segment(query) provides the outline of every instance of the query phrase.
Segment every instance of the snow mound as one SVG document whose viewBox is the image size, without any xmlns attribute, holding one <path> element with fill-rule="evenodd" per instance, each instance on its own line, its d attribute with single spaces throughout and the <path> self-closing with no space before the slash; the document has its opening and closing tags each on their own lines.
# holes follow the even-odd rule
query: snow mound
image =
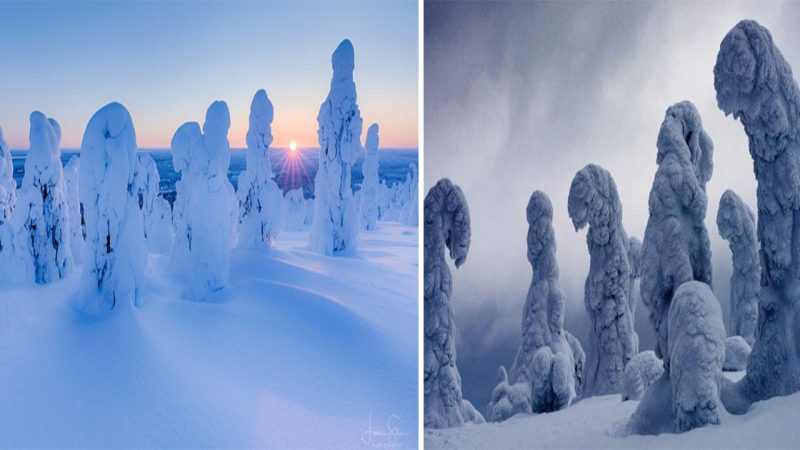
<svg viewBox="0 0 800 450">
<path fill-rule="evenodd" d="M 657 379 L 661 377 L 664 371 L 663 362 L 655 354 L 655 352 L 649 350 L 641 352 L 632 358 L 627 364 L 623 373 L 622 396 L 622 401 L 635 400 L 640 400 L 645 392 Z"/>
</svg>

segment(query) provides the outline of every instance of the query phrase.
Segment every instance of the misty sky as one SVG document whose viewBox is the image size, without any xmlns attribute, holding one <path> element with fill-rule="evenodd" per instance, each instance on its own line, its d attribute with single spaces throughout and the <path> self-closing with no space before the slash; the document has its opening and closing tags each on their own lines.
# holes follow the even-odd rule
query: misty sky
<svg viewBox="0 0 800 450">
<path fill-rule="evenodd" d="M 583 287 L 589 263 L 584 230 L 576 233 L 567 214 L 567 194 L 574 174 L 588 163 L 598 163 L 614 175 L 622 201 L 624 226 L 629 235 L 642 238 L 648 215 L 647 200 L 656 169 L 656 137 L 667 107 L 683 99 L 694 102 L 714 143 L 714 174 L 707 186 L 709 202 L 706 221 L 713 253 L 713 287 L 723 306 L 727 327 L 731 255 L 726 242 L 720 239 L 715 220 L 720 197 L 726 188 L 732 188 L 755 210 L 755 181 L 743 126 L 717 109 L 713 84 L 713 68 L 722 37 L 741 19 L 755 19 L 771 30 L 776 43 L 797 74 L 800 69 L 800 4 L 715 2 L 706 4 L 634 2 L 558 3 L 426 3 L 425 7 L 425 181 L 426 192 L 440 177 L 448 177 L 461 186 L 468 201 L 472 219 L 472 243 L 467 263 L 454 273 L 454 306 L 458 331 L 457 350 L 465 397 L 483 412 L 494 387 L 497 366 L 511 366 L 521 334 L 521 313 L 532 275 L 526 256 L 526 205 L 533 190 L 545 190 L 554 204 L 554 221 L 562 286 L 567 302 L 566 326 L 587 348 L 589 323 L 583 304 Z M 653 349 L 654 337 L 640 299 L 636 324 L 643 349 Z"/>
<path fill-rule="evenodd" d="M 302 146 L 317 146 L 317 113 L 330 88 L 332 52 L 343 38 L 350 38 L 355 47 L 358 100 L 365 123 L 380 122 L 382 147 L 418 147 L 418 4 L 412 0 L 379 2 L 339 1 L 280 2 L 276 1 L 56 1 L 0 1 L 0 124 L 12 149 L 28 148 L 29 114 L 38 109 L 62 123 L 64 148 L 78 148 L 86 125 L 93 112 L 111 101 L 121 101 L 132 113 L 139 147 L 167 147 L 177 127 L 188 120 L 201 122 L 211 101 L 225 99 L 230 109 L 232 124 L 229 137 L 233 147 L 243 147 L 248 123 L 249 105 L 257 89 L 265 88 L 275 107 L 273 147 L 286 147 L 292 139 Z"/>
</svg>

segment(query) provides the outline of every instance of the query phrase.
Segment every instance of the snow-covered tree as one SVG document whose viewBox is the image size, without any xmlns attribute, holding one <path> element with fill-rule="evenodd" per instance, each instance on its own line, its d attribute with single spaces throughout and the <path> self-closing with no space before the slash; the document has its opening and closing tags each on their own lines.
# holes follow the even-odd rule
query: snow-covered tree
<svg viewBox="0 0 800 450">
<path fill-rule="evenodd" d="M 737 335 L 728 337 L 725 342 L 725 361 L 723 366 L 723 370 L 728 371 L 741 371 L 746 369 L 748 358 L 752 350 L 751 346 L 747 342 L 743 337 Z"/>
<path fill-rule="evenodd" d="M 350 40 L 343 40 L 332 55 L 333 75 L 328 96 L 322 104 L 318 115 L 319 167 L 315 179 L 315 213 L 310 238 L 310 246 L 318 251 L 327 255 L 353 253 L 356 249 L 358 231 L 360 226 L 357 209 L 353 199 L 351 184 L 351 176 L 352 166 L 361 149 L 360 139 L 362 128 L 362 119 L 356 102 L 357 98 L 355 84 L 353 80 L 354 62 L 354 50 Z"/>
<path fill-rule="evenodd" d="M 471 238 L 469 208 L 460 188 L 448 179 L 441 179 L 428 193 L 425 198 L 424 267 L 424 427 L 429 428 L 446 428 L 461 425 L 466 421 L 483 422 L 483 418 L 471 404 L 462 397 L 460 376 L 456 365 L 455 326 L 452 302 L 452 277 L 445 258 L 445 250 L 448 249 L 457 269 L 466 261 Z"/>
<path fill-rule="evenodd" d="M 585 383 L 585 375 L 586 355 L 579 340 L 568 331 L 564 330 L 566 340 L 571 348 L 573 356 L 575 371 L 574 369 L 575 379 L 575 391 L 576 397 L 582 396 L 583 391 L 583 387 Z"/>
<path fill-rule="evenodd" d="M 722 40 L 714 69 L 714 84 L 720 109 L 741 122 L 747 135 L 757 181 L 757 234 L 760 242 L 761 282 L 757 331 L 746 374 L 737 388 L 750 402 L 800 391 L 800 291 L 797 287 L 800 276 L 800 254 L 795 243 L 800 227 L 800 111 L 800 90 L 789 65 L 775 44 L 770 32 L 755 21 L 745 20 L 738 23 Z"/>
<path fill-rule="evenodd" d="M 274 180 L 269 148 L 272 142 L 271 124 L 274 116 L 273 106 L 265 91 L 262 89 L 257 91 L 251 103 L 249 119 L 249 128 L 246 136 L 247 150 L 247 169 L 240 174 L 237 194 L 239 205 L 239 239 L 242 246 L 253 248 L 270 249 L 282 227 L 284 211 L 283 193 Z"/>
<path fill-rule="evenodd" d="M 76 298 L 76 308 L 90 313 L 113 309 L 118 303 L 138 300 L 138 290 L 141 285 L 146 259 L 146 247 L 142 218 L 134 188 L 134 176 L 137 163 L 135 130 L 130 114 L 122 104 L 114 102 L 107 105 L 96 112 L 88 122 L 82 141 L 79 180 L 80 199 L 83 206 L 86 236 L 81 289 Z"/>
<path fill-rule="evenodd" d="M 591 323 L 587 364 L 585 370 L 584 397 L 621 392 L 622 377 L 624 369 L 629 360 L 638 353 L 638 339 L 634 330 L 634 316 L 631 310 L 630 287 L 632 278 L 628 258 L 630 249 L 629 239 L 622 225 L 622 207 L 614 180 L 610 173 L 598 165 L 590 164 L 577 172 L 571 184 L 568 200 L 568 212 L 576 230 L 589 226 L 586 239 L 590 255 L 590 268 L 585 284 L 585 307 Z"/>
<path fill-rule="evenodd" d="M 43 113 L 36 111 L 30 115 L 30 147 L 25 159 L 25 172 L 20 189 L 14 214 L 14 237 L 17 241 L 17 249 L 28 274 L 26 278 L 35 280 L 36 283 L 49 283 L 64 277 L 71 270 L 73 263 L 70 243 L 69 214 L 60 155 L 61 128 L 55 120 L 47 118 Z"/>
<path fill-rule="evenodd" d="M 73 260 L 76 264 L 83 262 L 84 244 L 84 227 L 81 209 L 79 189 L 79 185 L 80 159 L 78 155 L 72 157 L 63 170 L 66 200 L 69 212 L 70 238 L 70 243 Z"/>
<path fill-rule="evenodd" d="M 565 302 L 559 283 L 559 272 L 556 260 L 556 243 L 552 225 L 553 209 L 547 194 L 536 190 L 531 196 L 526 211 L 529 228 L 527 236 L 527 255 L 533 270 L 532 280 L 523 310 L 522 339 L 508 377 L 495 388 L 489 410 L 492 420 L 503 420 L 517 413 L 550 412 L 568 407 L 575 396 L 576 370 L 572 345 L 576 345 L 577 341 L 570 345 L 563 327 Z"/>
<path fill-rule="evenodd" d="M 234 190 L 227 177 L 227 173 L 230 162 L 230 148 L 227 136 L 230 125 L 230 115 L 227 105 L 220 100 L 211 104 L 207 111 L 202 132 L 196 122 L 185 123 L 175 132 L 171 144 L 175 169 L 181 173 L 181 179 L 176 186 L 176 205 L 174 217 L 176 232 L 173 260 L 188 274 L 190 286 L 187 295 L 194 299 L 203 299 L 209 294 L 225 287 L 229 276 L 230 252 L 234 227 L 238 211 Z"/>
<path fill-rule="evenodd" d="M 414 226 L 418 226 L 418 170 L 416 164 L 409 164 L 409 172 L 404 186 L 404 200 L 400 216 L 400 222 L 407 225 Z"/>
<path fill-rule="evenodd" d="M 143 214 L 145 235 L 147 240 L 148 251 L 158 253 L 166 252 L 171 247 L 173 240 L 171 225 L 172 219 L 171 209 L 167 200 L 159 196 L 160 176 L 155 162 L 149 154 L 141 152 L 138 156 L 138 162 L 134 179 L 134 183 L 137 196 L 138 205 Z"/>
<path fill-rule="evenodd" d="M 635 320 L 635 316 L 639 295 L 639 291 L 636 287 L 636 280 L 640 279 L 642 270 L 643 260 L 642 244 L 641 240 L 636 237 L 631 236 L 629 239 L 628 260 L 630 269 L 630 281 L 628 298 L 630 303 L 630 309 L 631 315 Z M 634 332 L 634 336 L 638 339 L 638 335 Z"/>
<path fill-rule="evenodd" d="M 756 236 L 755 215 L 736 193 L 731 190 L 726 190 L 721 198 L 716 220 L 720 235 L 728 241 L 733 261 L 733 270 L 730 280 L 730 323 L 729 334 L 742 336 L 751 346 L 754 341 L 758 315 L 758 295 L 760 287 L 760 276 L 761 272 L 758 255 L 758 244 Z"/>
<path fill-rule="evenodd" d="M 655 354 L 655 352 L 649 350 L 638 353 L 626 365 L 623 373 L 622 390 L 621 394 L 623 401 L 632 400 L 640 400 L 645 391 L 659 378 L 663 375 L 664 369 L 662 361 Z"/>
<path fill-rule="evenodd" d="M 13 161 L 11 155 L 11 151 L 4 138 L 4 133 L 2 127 L 0 127 L 0 224 L 6 223 L 10 221 L 16 202 L 16 183 L 13 177 Z"/>
<path fill-rule="evenodd" d="M 707 205 L 705 186 L 713 172 L 713 142 L 703 129 L 700 116 L 692 103 L 685 101 L 669 107 L 659 133 L 657 143 L 657 170 L 649 198 L 649 217 L 644 236 L 642 271 L 640 286 L 642 301 L 650 309 L 650 320 L 656 331 L 656 354 L 663 359 L 668 370 L 669 363 L 667 314 L 673 293 L 684 282 L 698 280 L 710 285 L 711 279 L 710 244 L 704 222 Z"/>
<path fill-rule="evenodd" d="M 378 153 L 379 137 L 379 124 L 373 123 L 368 130 L 365 145 L 365 153 L 364 160 L 362 165 L 363 179 L 360 191 L 360 214 L 362 227 L 366 230 L 370 231 L 375 229 L 379 214 L 378 207 L 378 187 L 380 182 L 378 173 L 379 163 Z"/>
<path fill-rule="evenodd" d="M 284 229 L 291 231 L 298 231 L 303 229 L 305 225 L 307 208 L 302 188 L 296 188 L 286 192 L 284 199 L 285 209 Z"/>
</svg>

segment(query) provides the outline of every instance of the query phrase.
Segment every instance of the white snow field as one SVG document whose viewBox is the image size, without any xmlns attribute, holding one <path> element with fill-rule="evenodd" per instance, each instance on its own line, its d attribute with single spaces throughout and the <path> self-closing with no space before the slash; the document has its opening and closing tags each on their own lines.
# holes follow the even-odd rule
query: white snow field
<svg viewBox="0 0 800 450">
<path fill-rule="evenodd" d="M 381 221 L 374 232 L 359 235 L 359 257 L 328 257 L 308 249 L 308 231 L 283 232 L 271 253 L 232 249 L 229 286 L 200 303 L 181 298 L 187 282 L 166 256 L 150 255 L 139 306 L 120 301 L 112 313 L 99 317 L 82 315 L 71 310 L 70 297 L 79 289 L 80 270 L 47 285 L 6 286 L 0 289 L 0 448 L 334 448 L 417 447 L 418 228 Z"/>
<path fill-rule="evenodd" d="M 459 427 L 439 430 L 426 429 L 424 439 L 425 449 L 512 449 L 516 448 L 535 449 L 771 449 L 796 449 L 800 440 L 800 392 L 789 396 L 772 398 L 755 404 L 746 415 L 732 415 L 720 408 L 721 425 L 698 428 L 679 434 L 666 433 L 657 436 L 623 435 L 625 424 L 638 405 L 638 401 L 622 401 L 619 394 L 593 397 L 581 400 L 566 409 L 544 414 L 520 414 L 502 422 L 476 425 L 469 423 Z M 726 372 L 723 376 L 735 381 L 743 377 L 744 372 Z"/>
</svg>

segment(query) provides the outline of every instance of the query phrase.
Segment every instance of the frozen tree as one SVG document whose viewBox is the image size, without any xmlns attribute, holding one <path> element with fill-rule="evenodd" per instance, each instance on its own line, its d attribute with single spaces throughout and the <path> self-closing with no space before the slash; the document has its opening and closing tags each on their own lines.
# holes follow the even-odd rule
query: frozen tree
<svg viewBox="0 0 800 450">
<path fill-rule="evenodd" d="M 591 324 L 588 358 L 585 373 L 584 397 L 621 392 L 623 370 L 628 362 L 638 351 L 638 339 L 634 330 L 634 317 L 631 307 L 630 295 L 631 273 L 628 260 L 629 250 L 629 239 L 622 225 L 622 208 L 615 182 L 610 173 L 598 165 L 589 164 L 575 175 L 570 188 L 568 200 L 568 211 L 576 230 L 589 226 L 586 239 L 590 255 L 590 268 L 585 284 L 585 305 Z"/>
<path fill-rule="evenodd" d="M 629 240 L 628 259 L 630 270 L 630 282 L 628 298 L 630 303 L 630 309 L 631 315 L 635 321 L 635 316 L 639 292 L 636 288 L 636 280 L 641 278 L 642 266 L 642 241 L 635 237 L 630 237 Z M 637 348 L 638 346 L 638 336 L 634 331 L 634 335 L 637 340 Z"/>
<path fill-rule="evenodd" d="M 586 355 L 579 340 L 569 332 L 565 330 L 565 337 L 572 351 L 575 368 L 574 372 L 575 374 L 575 390 L 576 396 L 582 396 L 583 388 L 585 381 L 584 372 L 585 372 L 584 368 L 586 363 Z"/>
<path fill-rule="evenodd" d="M 466 260 L 471 238 L 469 209 L 461 189 L 448 179 L 441 179 L 428 193 L 425 198 L 424 267 L 424 427 L 429 428 L 446 428 L 461 425 L 466 421 L 483 422 L 483 418 L 467 400 L 462 398 L 460 375 L 456 365 L 455 326 L 452 302 L 452 277 L 445 258 L 445 250 L 449 249 L 450 258 L 454 260 L 456 268 L 460 267 Z"/>
<path fill-rule="evenodd" d="M 285 207 L 285 213 L 284 228 L 289 231 L 298 231 L 304 229 L 306 218 L 306 211 L 307 207 L 302 188 L 298 188 L 287 191 L 284 199 Z"/>
<path fill-rule="evenodd" d="M 237 214 L 236 199 L 233 189 L 226 175 L 230 162 L 230 148 L 227 136 L 230 125 L 230 117 L 227 105 L 221 101 L 216 101 L 208 107 L 202 132 L 196 122 L 187 123 L 178 128 L 171 142 L 175 167 L 181 174 L 181 180 L 177 186 L 175 222 L 176 238 L 173 258 L 186 272 L 189 277 L 190 288 L 186 296 L 195 299 L 203 299 L 212 292 L 224 288 L 228 281 L 233 230 Z"/>
<path fill-rule="evenodd" d="M 674 291 L 684 282 L 696 280 L 711 284 L 710 243 L 704 223 L 707 205 L 705 186 L 711 176 L 713 168 L 713 143 L 702 127 L 700 116 L 692 103 L 685 101 L 669 107 L 659 132 L 657 143 L 657 170 L 649 198 L 649 217 L 644 236 L 642 270 L 640 289 L 642 301 L 650 309 L 650 320 L 656 331 L 656 355 L 664 359 L 667 369 L 669 364 L 667 315 Z"/>
<path fill-rule="evenodd" d="M 16 202 L 16 183 L 13 177 L 13 161 L 11 157 L 11 151 L 4 138 L 3 130 L 0 126 L 0 224 L 6 223 L 10 221 Z"/>
<path fill-rule="evenodd" d="M 343 40 L 332 55 L 333 76 L 328 96 L 322 104 L 318 115 L 319 167 L 315 179 L 315 211 L 310 240 L 311 247 L 327 255 L 340 254 L 351 254 L 355 252 L 359 227 L 358 211 L 353 200 L 351 181 L 352 166 L 361 148 L 360 137 L 362 129 L 362 119 L 356 102 L 357 98 L 355 84 L 353 80 L 354 62 L 354 50 L 350 40 Z"/>
<path fill-rule="evenodd" d="M 760 287 L 760 266 L 758 256 L 755 222 L 755 216 L 752 211 L 733 190 L 726 190 L 721 198 L 716 219 L 720 235 L 728 241 L 733 259 L 733 271 L 730 281 L 730 334 L 742 336 L 751 346 L 754 340 L 758 316 L 758 295 Z"/>
<path fill-rule="evenodd" d="M 622 401 L 633 400 L 640 400 L 645 391 L 663 374 L 664 370 L 662 361 L 657 357 L 653 351 L 649 350 L 638 353 L 626 365 L 623 373 L 622 392 Z"/>
<path fill-rule="evenodd" d="M 789 65 L 774 43 L 769 31 L 754 21 L 746 20 L 738 23 L 722 40 L 714 69 L 715 85 L 718 106 L 726 115 L 731 114 L 742 123 L 749 140 L 749 148 L 757 181 L 757 234 L 760 244 L 761 285 L 756 336 L 748 363 L 747 373 L 737 388 L 750 402 L 800 391 L 800 291 L 797 287 L 800 273 L 800 254 L 795 243 L 800 227 L 800 111 L 800 92 Z"/>
<path fill-rule="evenodd" d="M 547 194 L 536 190 L 531 196 L 526 211 L 529 228 L 527 236 L 527 256 L 533 270 L 532 280 L 523 310 L 522 339 L 506 381 L 500 380 L 509 387 L 497 386 L 495 393 L 505 390 L 508 398 L 524 398 L 524 402 L 504 400 L 502 395 L 494 395 L 494 401 L 489 406 L 490 416 L 495 420 L 501 420 L 521 412 L 548 412 L 566 408 L 575 397 L 576 365 L 573 354 L 573 348 L 568 341 L 563 326 L 565 303 L 558 279 L 559 274 L 556 258 L 556 244 L 552 223 L 553 209 Z M 503 403 L 510 403 L 520 408 L 504 412 L 508 408 Z"/>
<path fill-rule="evenodd" d="M 681 285 L 675 293 L 669 312 L 668 326 L 670 362 L 669 370 L 673 399 L 673 410 L 676 417 L 675 432 L 682 432 L 709 424 L 719 424 L 720 390 L 720 381 L 725 355 L 725 331 L 719 302 L 707 284 L 695 281 L 691 281 Z"/>
<path fill-rule="evenodd" d="M 138 301 L 138 289 L 141 285 L 146 259 L 146 248 L 142 218 L 134 188 L 134 176 L 137 163 L 135 129 L 130 115 L 123 105 L 115 102 L 107 105 L 96 112 L 88 122 L 82 141 L 79 180 L 80 200 L 83 206 L 86 237 L 81 288 L 76 299 L 76 307 L 86 312 L 94 313 L 112 309 L 120 302 Z"/>
<path fill-rule="evenodd" d="M 63 170 L 64 178 L 66 200 L 69 212 L 70 236 L 70 243 L 73 261 L 80 264 L 83 260 L 84 244 L 84 227 L 81 209 L 79 190 L 79 181 L 80 159 L 77 155 L 72 157 Z"/>
<path fill-rule="evenodd" d="M 247 148 L 247 169 L 240 175 L 238 187 L 240 244 L 246 247 L 266 249 L 272 248 L 276 237 L 282 228 L 284 211 L 283 194 L 274 179 L 269 149 L 273 139 L 271 125 L 274 115 L 273 106 L 265 91 L 262 89 L 257 91 L 251 103 L 249 119 L 249 128 L 246 136 Z"/>
<path fill-rule="evenodd" d="M 172 228 L 171 230 L 172 216 L 171 209 L 167 200 L 159 196 L 160 176 L 155 162 L 149 154 L 141 152 L 138 156 L 138 162 L 134 179 L 138 205 L 143 214 L 145 235 L 149 252 L 162 253 L 170 249 L 173 241 Z"/>
<path fill-rule="evenodd" d="M 379 160 L 378 156 L 379 134 L 379 124 L 373 123 L 368 130 L 365 145 L 365 157 L 362 165 L 363 179 L 360 192 L 360 211 L 362 227 L 367 230 L 374 230 L 378 219 L 378 193 L 379 179 L 378 172 Z"/>
<path fill-rule="evenodd" d="M 14 237 L 29 279 L 34 279 L 36 283 L 49 283 L 63 278 L 71 269 L 73 263 L 70 243 L 69 214 L 62 167 L 60 159 L 60 149 L 61 129 L 57 122 L 36 111 L 30 115 L 30 147 L 25 160 L 25 172 L 20 189 L 14 214 Z"/>
<path fill-rule="evenodd" d="M 401 211 L 400 218 L 401 223 L 412 226 L 418 226 L 418 196 L 417 192 L 418 186 L 418 170 L 416 164 L 409 164 L 409 174 L 404 185 L 403 204 Z"/>
<path fill-rule="evenodd" d="M 751 347 L 743 337 L 739 336 L 731 336 L 726 339 L 725 344 L 725 358 L 723 368 L 726 371 L 741 371 L 746 369 L 747 364 L 747 360 L 751 352 Z"/>
</svg>

